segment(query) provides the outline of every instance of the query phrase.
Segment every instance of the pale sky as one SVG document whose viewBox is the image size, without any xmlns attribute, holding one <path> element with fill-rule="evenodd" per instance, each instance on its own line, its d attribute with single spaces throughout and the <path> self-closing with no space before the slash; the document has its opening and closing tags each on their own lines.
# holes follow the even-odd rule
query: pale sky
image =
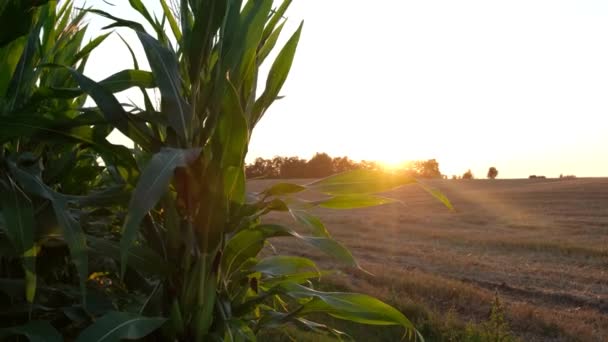
<svg viewBox="0 0 608 342">
<path fill-rule="evenodd" d="M 289 19 L 286 33 L 291 33 L 303 18 L 305 24 L 294 65 L 282 92 L 285 98 L 275 103 L 254 132 L 247 160 L 277 155 L 309 158 L 316 152 L 326 152 L 333 156 L 347 155 L 356 160 L 364 159 L 390 162 L 436 158 L 444 175 L 461 174 L 470 168 L 477 177 L 484 177 L 489 166 L 499 169 L 499 178 L 515 178 L 538 174 L 555 177 L 561 173 L 582 176 L 608 176 L 608 1 L 596 0 L 422 1 L 386 0 L 369 1 L 349 0 L 294 0 L 288 14 Z M 131 65 L 130 57 L 118 39 L 106 41 L 91 59 L 87 74 L 98 80 Z M 100 0 L 88 0 L 87 4 L 110 10 L 118 16 L 136 18 L 125 0 L 112 0 L 120 5 L 111 9 Z M 95 29 L 101 18 L 90 18 Z"/>
</svg>

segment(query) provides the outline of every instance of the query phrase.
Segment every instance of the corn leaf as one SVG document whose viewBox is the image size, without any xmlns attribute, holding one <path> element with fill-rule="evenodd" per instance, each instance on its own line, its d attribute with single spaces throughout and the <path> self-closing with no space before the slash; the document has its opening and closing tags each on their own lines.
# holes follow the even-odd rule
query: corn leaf
<svg viewBox="0 0 608 342">
<path fill-rule="evenodd" d="M 388 191 L 403 185 L 414 183 L 417 181 L 414 178 L 406 175 L 398 175 L 381 171 L 369 170 L 354 170 L 331 176 L 309 184 L 305 185 L 309 189 L 331 195 L 355 195 L 368 194 Z"/>
<path fill-rule="evenodd" d="M 301 306 L 297 313 L 298 316 L 304 316 L 315 313 L 325 313 L 338 318 L 364 324 L 379 325 L 402 325 L 410 334 L 417 333 L 416 329 L 410 321 L 400 312 L 391 306 L 377 299 L 366 295 L 351 293 L 329 292 L 322 292 L 297 284 L 283 284 L 279 286 L 283 291 L 287 295 L 297 299 L 302 299 L 313 298 Z"/>
<path fill-rule="evenodd" d="M 95 102 L 108 121 L 124 134 L 147 151 L 153 151 L 157 149 L 158 142 L 154 140 L 147 131 L 145 125 L 138 124 L 133 118 L 126 113 L 118 101 L 109 90 L 85 76 L 73 68 L 66 67 L 70 72 L 75 81 L 78 83 L 82 90 L 92 97 Z"/>
<path fill-rule="evenodd" d="M 252 271 L 261 273 L 270 276 L 280 276 L 284 275 L 315 271 L 319 274 L 316 264 L 311 260 L 307 258 L 290 256 L 270 256 L 272 257 L 267 257 L 259 261 L 252 269 Z"/>
<path fill-rule="evenodd" d="M 382 205 L 395 202 L 395 200 L 388 198 L 378 196 L 370 195 L 347 195 L 343 196 L 339 196 L 328 198 L 330 199 L 314 202 L 319 206 L 324 208 L 335 209 L 350 209 L 363 208 Z"/>
<path fill-rule="evenodd" d="M 84 299 L 86 296 L 86 288 L 85 283 L 88 276 L 88 256 L 86 252 L 86 238 L 80 225 L 71 215 L 68 208 L 68 201 L 66 196 L 56 192 L 43 183 L 41 179 L 37 176 L 21 169 L 11 162 L 9 165 L 11 172 L 19 185 L 27 192 L 46 199 L 50 201 L 57 221 L 62 229 L 62 233 L 67 242 L 71 257 L 79 276 L 81 292 Z"/>
<path fill-rule="evenodd" d="M 176 168 L 181 167 L 186 167 L 196 159 L 200 153 L 200 149 L 192 149 L 188 150 L 168 148 L 164 148 L 153 156 L 144 169 L 134 190 L 130 201 L 128 213 L 123 226 L 123 235 L 121 241 L 121 275 L 124 276 L 129 256 L 128 252 L 136 238 L 140 223 L 143 218 L 158 202 L 167 190 Z"/>
<path fill-rule="evenodd" d="M 26 324 L 21 326 L 6 328 L 0 328 L 0 339 L 18 335 L 27 337 L 30 342 L 60 342 L 64 340 L 59 333 L 49 322 L 43 321 L 31 321 Z"/>
<path fill-rule="evenodd" d="M 249 258 L 255 257 L 261 250 L 264 245 L 265 240 L 274 237 L 285 237 L 290 236 L 298 239 L 351 266 L 359 267 L 351 253 L 346 248 L 336 241 L 328 237 L 306 236 L 301 235 L 291 229 L 279 225 L 265 224 L 256 227 L 244 230 L 235 235 L 227 244 L 222 257 L 221 264 L 221 268 L 225 273 L 229 275 L 241 268 Z"/>
<path fill-rule="evenodd" d="M 267 80 L 265 90 L 255 104 L 253 116 L 251 119 L 252 126 L 256 124 L 261 118 L 264 112 L 277 97 L 289 73 L 295 54 L 300 37 L 303 25 L 303 21 L 296 31 L 287 42 L 281 51 L 280 51 L 271 68 Z"/>
<path fill-rule="evenodd" d="M 0 180 L 0 188 L 3 192 L 0 196 L 0 203 L 2 206 L 2 214 L 4 217 L 4 226 L 7 235 L 11 241 L 15 250 L 23 259 L 23 264 L 26 277 L 26 282 L 25 286 L 26 290 L 25 297 L 29 303 L 33 303 L 36 289 L 35 255 L 26 255 L 35 252 L 34 239 L 35 224 L 34 219 L 34 212 L 31 202 L 23 192 L 9 177 L 6 182 Z"/>
<path fill-rule="evenodd" d="M 143 46 L 161 94 L 161 110 L 168 118 L 168 122 L 178 135 L 187 141 L 190 135 L 192 115 L 192 109 L 182 95 L 182 80 L 177 62 L 178 60 L 174 52 L 163 46 L 156 40 L 145 32 L 138 31 L 137 34 Z"/>
<path fill-rule="evenodd" d="M 182 38 L 182 34 L 179 25 L 176 20 L 176 19 L 168 6 L 166 2 L 166 0 L 160 0 L 161 6 L 163 10 L 163 12 L 167 19 L 169 23 L 169 25 L 173 33 L 176 40 L 176 41 L 181 42 Z"/>
<path fill-rule="evenodd" d="M 77 338 L 75 342 L 110 342 L 119 341 L 125 339 L 133 340 L 143 338 L 157 329 L 167 320 L 165 318 L 155 317 L 146 317 L 131 313 L 113 311 L 96 320 L 93 324 L 86 328 Z"/>
</svg>

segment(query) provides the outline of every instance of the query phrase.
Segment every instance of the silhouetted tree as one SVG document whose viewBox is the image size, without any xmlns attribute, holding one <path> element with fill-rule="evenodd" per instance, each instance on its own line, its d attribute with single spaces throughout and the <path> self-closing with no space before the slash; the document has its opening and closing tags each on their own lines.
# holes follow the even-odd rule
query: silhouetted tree
<svg viewBox="0 0 608 342">
<path fill-rule="evenodd" d="M 377 170 L 379 167 L 377 162 L 371 161 L 362 160 L 359 164 L 358 162 L 358 167 L 359 169 L 370 170 Z"/>
<path fill-rule="evenodd" d="M 462 179 L 474 179 L 474 176 L 471 170 L 470 169 L 468 170 L 462 175 Z"/>
<path fill-rule="evenodd" d="M 349 159 L 349 158 L 345 156 L 343 157 L 337 157 L 333 158 L 332 162 L 333 166 L 333 170 L 335 173 L 339 173 L 354 170 L 359 168 L 359 165 L 355 162 Z"/>
<path fill-rule="evenodd" d="M 307 166 L 307 161 L 298 157 L 286 157 L 282 158 L 279 172 L 280 178 L 304 178 L 308 177 Z"/>
<path fill-rule="evenodd" d="M 442 178 L 442 175 L 439 169 L 439 163 L 434 159 L 430 159 L 425 161 L 417 161 L 413 163 L 412 167 L 418 177 L 425 178 Z"/>
<path fill-rule="evenodd" d="M 328 176 L 334 173 L 333 168 L 332 158 L 328 154 L 324 153 L 316 153 L 307 163 L 307 168 L 309 177 L 319 178 Z"/>
<path fill-rule="evenodd" d="M 498 174 L 498 170 L 494 167 L 490 167 L 487 174 L 487 178 L 491 179 L 495 179 L 496 178 Z"/>
<path fill-rule="evenodd" d="M 260 177 L 269 178 L 273 178 L 278 176 L 278 170 L 275 170 L 272 160 L 266 159 L 260 157 L 255 159 L 254 163 L 246 166 L 246 176 L 249 178 L 262 178 Z"/>
</svg>

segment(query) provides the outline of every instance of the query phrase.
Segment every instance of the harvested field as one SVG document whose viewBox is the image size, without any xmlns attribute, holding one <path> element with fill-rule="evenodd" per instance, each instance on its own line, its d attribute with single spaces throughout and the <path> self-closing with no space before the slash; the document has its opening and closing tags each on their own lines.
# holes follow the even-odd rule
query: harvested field
<svg viewBox="0 0 608 342">
<path fill-rule="evenodd" d="M 457 209 L 453 213 L 415 184 L 385 194 L 402 202 L 373 208 L 343 211 L 320 209 L 314 211 L 324 222 L 334 237 L 352 250 L 362 267 L 375 275 L 341 267 L 342 273 L 322 279 L 321 284 L 374 295 L 398 307 L 420 324 L 420 320 L 415 317 L 421 311 L 439 321 L 445 320 L 447 315 L 461 323 L 486 321 L 495 292 L 503 302 L 507 321 L 513 334 L 525 341 L 608 341 L 608 179 L 476 180 L 439 180 L 426 183 L 445 193 Z M 310 256 L 325 267 L 339 267 L 316 251 L 288 238 L 273 243 L 276 249 L 290 254 Z M 273 214 L 266 221 L 295 225 L 288 214 Z M 274 181 L 263 180 L 250 182 L 251 191 L 261 190 Z M 304 194 L 313 197 L 317 194 Z"/>
</svg>

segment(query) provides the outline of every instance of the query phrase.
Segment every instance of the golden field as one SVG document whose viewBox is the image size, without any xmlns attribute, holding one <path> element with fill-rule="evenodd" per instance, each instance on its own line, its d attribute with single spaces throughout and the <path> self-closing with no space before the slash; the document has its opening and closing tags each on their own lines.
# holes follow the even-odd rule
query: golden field
<svg viewBox="0 0 608 342">
<path fill-rule="evenodd" d="M 580 179 L 470 180 L 433 180 L 425 183 L 442 191 L 454 205 L 457 211 L 451 212 L 417 185 L 404 186 L 385 195 L 401 202 L 372 208 L 345 211 L 321 209 L 314 210 L 335 238 L 351 250 L 363 268 L 374 275 L 333 263 L 318 252 L 292 239 L 273 240 L 273 248 L 289 254 L 310 256 L 323 268 L 339 268 L 340 272 L 321 279 L 319 286 L 328 289 L 334 288 L 371 294 L 396 306 L 412 319 L 429 340 L 459 340 L 458 336 L 450 337 L 450 333 L 487 320 L 492 302 L 497 294 L 504 307 L 504 316 L 512 334 L 522 341 L 608 341 L 608 179 Z M 358 340 L 389 341 L 400 335 L 377 328 L 355 327 L 346 324 L 343 328 Z M 270 215 L 266 222 L 296 225 L 287 212 Z M 249 183 L 250 191 L 260 191 L 276 180 L 256 180 Z M 303 194 L 302 197 L 315 198 L 318 194 Z M 303 184 L 309 180 L 290 181 Z"/>
</svg>

